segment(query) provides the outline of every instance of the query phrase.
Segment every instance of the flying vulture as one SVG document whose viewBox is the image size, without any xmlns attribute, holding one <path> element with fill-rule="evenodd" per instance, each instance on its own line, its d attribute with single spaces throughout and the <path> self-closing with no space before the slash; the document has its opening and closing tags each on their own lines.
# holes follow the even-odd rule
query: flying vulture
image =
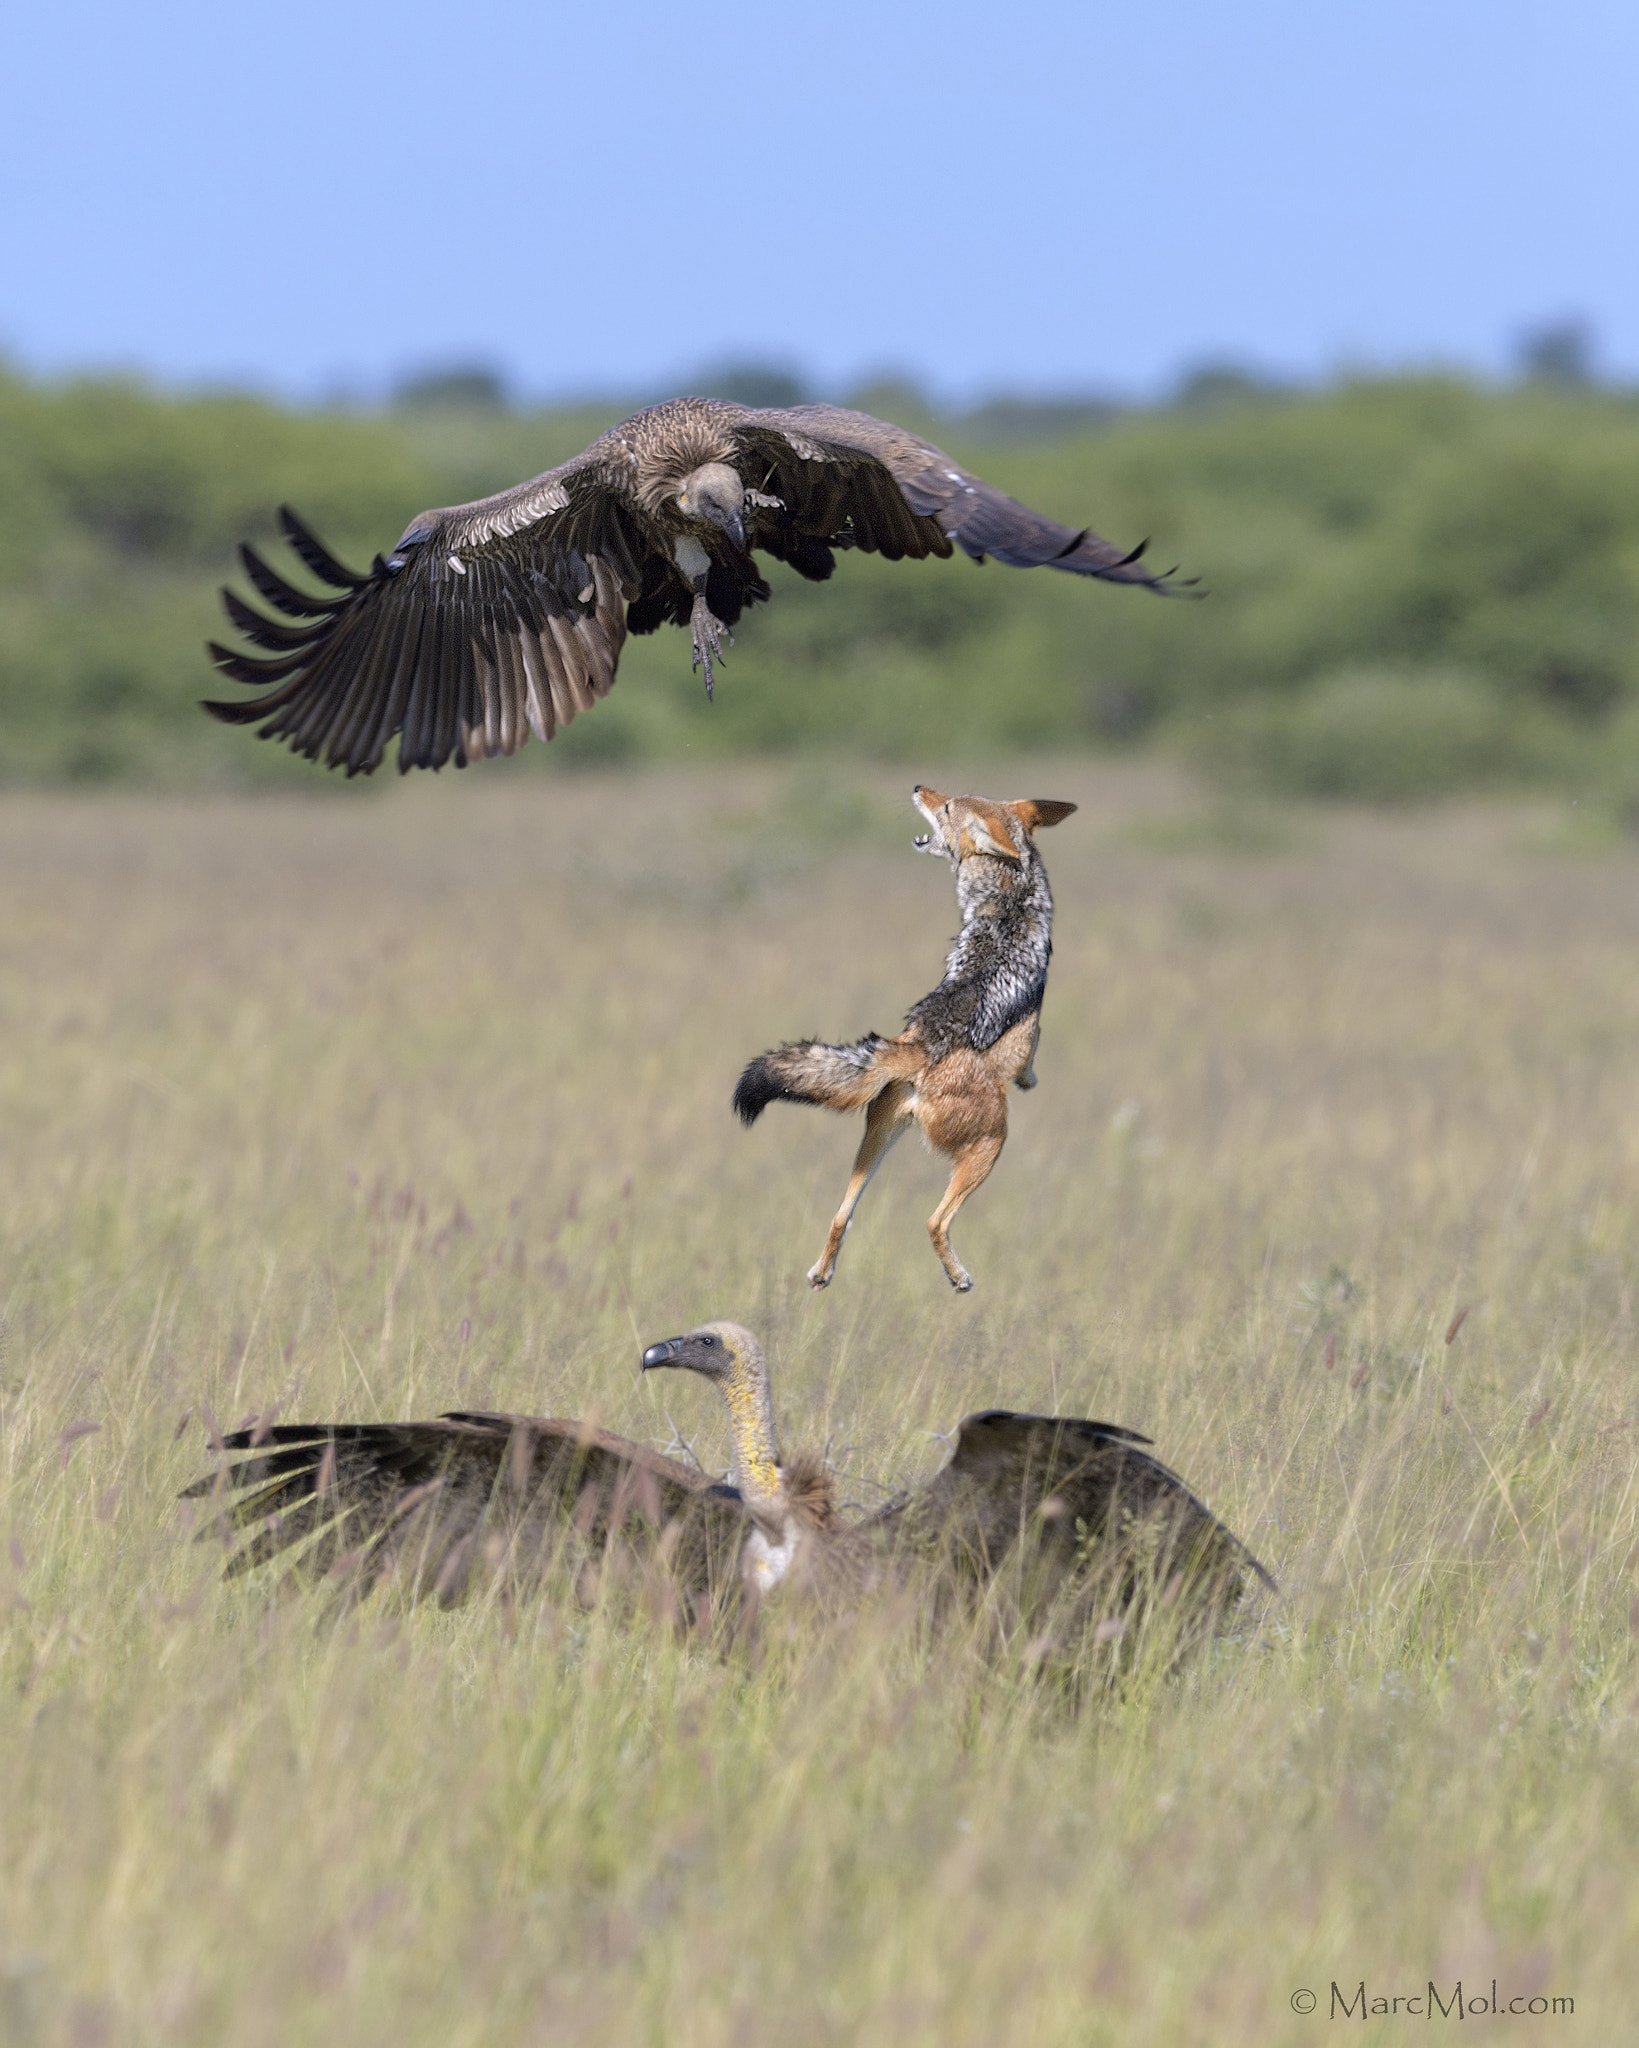
<svg viewBox="0 0 1639 2048">
<path fill-rule="evenodd" d="M 188 1487 L 183 1496 L 215 1503 L 212 1525 L 231 1540 L 250 1532 L 226 1566 L 236 1576 L 298 1547 L 302 1570 L 331 1574 L 360 1593 L 395 1574 L 412 1594 L 454 1603 L 478 1580 L 568 1570 L 578 1589 L 609 1555 L 658 1573 L 685 1597 L 680 1612 L 701 1619 L 734 1594 L 755 1600 L 785 1582 L 856 1596 L 883 1584 L 929 1585 L 942 1605 L 953 1590 L 984 1591 L 1006 1573 L 1019 1613 L 1063 1625 L 1131 1616 L 1187 1592 L 1187 1611 L 1214 1621 L 1238 1601 L 1252 1577 L 1275 1590 L 1267 1570 L 1146 1447 L 1150 1440 L 1115 1424 L 993 1410 L 960 1423 L 951 1459 L 927 1486 L 868 1517 L 844 1524 L 821 1461 L 778 1455 L 768 1363 L 754 1336 L 736 1324 L 718 1321 L 648 1347 L 642 1367 L 692 1369 L 717 1385 L 729 1416 L 733 1463 L 726 1482 L 587 1424 L 519 1416 L 457 1413 L 415 1423 L 276 1425 L 232 1432 L 222 1447 L 249 1455 Z"/>
<path fill-rule="evenodd" d="M 420 513 L 365 576 L 345 568 L 288 506 L 280 514 L 286 539 L 326 592 L 315 596 L 290 583 L 247 544 L 239 552 L 248 579 L 276 617 L 223 590 L 228 618 L 265 656 L 209 645 L 217 669 L 260 694 L 203 708 L 352 774 L 374 771 L 396 732 L 400 771 L 511 754 L 533 734 L 544 740 L 611 689 L 626 632 L 649 633 L 666 622 L 689 627 L 709 697 L 723 642 L 745 607 L 771 595 L 754 561 L 758 549 L 818 582 L 832 575 L 836 548 L 860 548 L 894 560 L 964 553 L 1024 568 L 1043 565 L 1174 595 L 1190 588 L 1084 529 L 1067 528 L 1008 497 L 917 436 L 864 414 L 820 404 L 768 410 L 703 398 L 678 398 L 633 414 L 568 462 L 486 500 Z"/>
</svg>

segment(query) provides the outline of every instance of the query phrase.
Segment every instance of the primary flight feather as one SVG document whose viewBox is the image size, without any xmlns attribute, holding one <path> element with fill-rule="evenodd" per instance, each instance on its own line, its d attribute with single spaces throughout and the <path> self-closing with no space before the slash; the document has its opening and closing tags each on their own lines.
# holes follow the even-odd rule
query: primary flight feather
<svg viewBox="0 0 1639 2048">
<path fill-rule="evenodd" d="M 247 545 L 240 550 L 247 578 L 276 617 L 223 590 L 228 618 L 263 655 L 209 645 L 221 673 L 260 690 L 253 699 L 205 704 L 214 716 L 284 740 L 297 752 L 353 774 L 375 770 L 396 733 L 400 771 L 510 754 L 534 735 L 545 740 L 612 687 L 624 638 L 669 622 L 689 628 L 709 695 L 723 640 L 746 606 L 770 597 L 753 557 L 759 549 L 816 582 L 831 576 L 837 548 L 859 548 L 895 560 L 963 552 L 1018 567 L 1045 566 L 1174 595 L 1190 589 L 1086 529 L 1068 528 L 1013 500 L 910 432 L 863 414 L 820 404 L 764 410 L 706 398 L 678 398 L 633 414 L 565 464 L 485 500 L 421 513 L 365 576 L 346 569 L 288 506 L 280 514 L 285 537 L 326 594 L 312 595 L 289 582 Z"/>
</svg>

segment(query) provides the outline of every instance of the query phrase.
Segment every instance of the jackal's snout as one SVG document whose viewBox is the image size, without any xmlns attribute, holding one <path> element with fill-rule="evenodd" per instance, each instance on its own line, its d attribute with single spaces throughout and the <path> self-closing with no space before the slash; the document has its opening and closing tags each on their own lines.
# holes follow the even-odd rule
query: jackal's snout
<svg viewBox="0 0 1639 2048">
<path fill-rule="evenodd" d="M 945 851 L 945 837 L 937 813 L 942 809 L 948 810 L 950 800 L 939 793 L 919 784 L 912 788 L 913 804 L 930 825 L 930 832 L 913 836 L 913 847 L 939 855 Z"/>
</svg>

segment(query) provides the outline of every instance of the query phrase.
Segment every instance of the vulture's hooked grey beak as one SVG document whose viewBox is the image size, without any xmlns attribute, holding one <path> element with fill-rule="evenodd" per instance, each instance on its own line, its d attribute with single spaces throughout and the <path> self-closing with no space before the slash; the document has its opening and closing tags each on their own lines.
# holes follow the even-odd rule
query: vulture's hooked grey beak
<svg viewBox="0 0 1639 2048">
<path fill-rule="evenodd" d="M 721 1377 L 734 1366 L 734 1353 L 715 1330 L 706 1328 L 689 1332 L 651 1345 L 642 1355 L 642 1367 L 645 1372 L 658 1367 L 677 1367 L 699 1372 L 709 1378 Z"/>
<path fill-rule="evenodd" d="M 702 504 L 701 508 L 705 515 L 724 532 L 741 554 L 746 552 L 746 539 L 743 519 L 739 511 L 726 511 L 713 505 L 709 501 Z"/>
</svg>

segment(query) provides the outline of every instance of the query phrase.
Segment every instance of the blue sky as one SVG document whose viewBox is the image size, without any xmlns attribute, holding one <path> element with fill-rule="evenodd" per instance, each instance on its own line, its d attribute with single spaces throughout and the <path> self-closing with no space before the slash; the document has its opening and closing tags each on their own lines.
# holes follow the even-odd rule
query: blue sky
<svg viewBox="0 0 1639 2048">
<path fill-rule="evenodd" d="M 393 6 L 300 0 L 250 9 L 167 0 L 140 7 L 54 0 L 8 26 L 0 146 L 0 350 L 36 372 L 121 366 L 173 383 L 238 382 L 298 397 L 380 390 L 402 371 L 462 358 L 494 362 L 530 394 L 662 388 L 723 357 L 786 360 L 832 391 L 893 366 L 955 400 L 996 389 L 1155 392 L 1203 358 L 1235 358 L 1291 375 L 1436 362 L 1504 370 L 1521 329 L 1574 314 L 1590 321 L 1605 371 L 1639 379 L 1639 9 L 1628 0 L 1249 1 L 1156 8 L 772 4 L 403 0 Z"/>
</svg>

